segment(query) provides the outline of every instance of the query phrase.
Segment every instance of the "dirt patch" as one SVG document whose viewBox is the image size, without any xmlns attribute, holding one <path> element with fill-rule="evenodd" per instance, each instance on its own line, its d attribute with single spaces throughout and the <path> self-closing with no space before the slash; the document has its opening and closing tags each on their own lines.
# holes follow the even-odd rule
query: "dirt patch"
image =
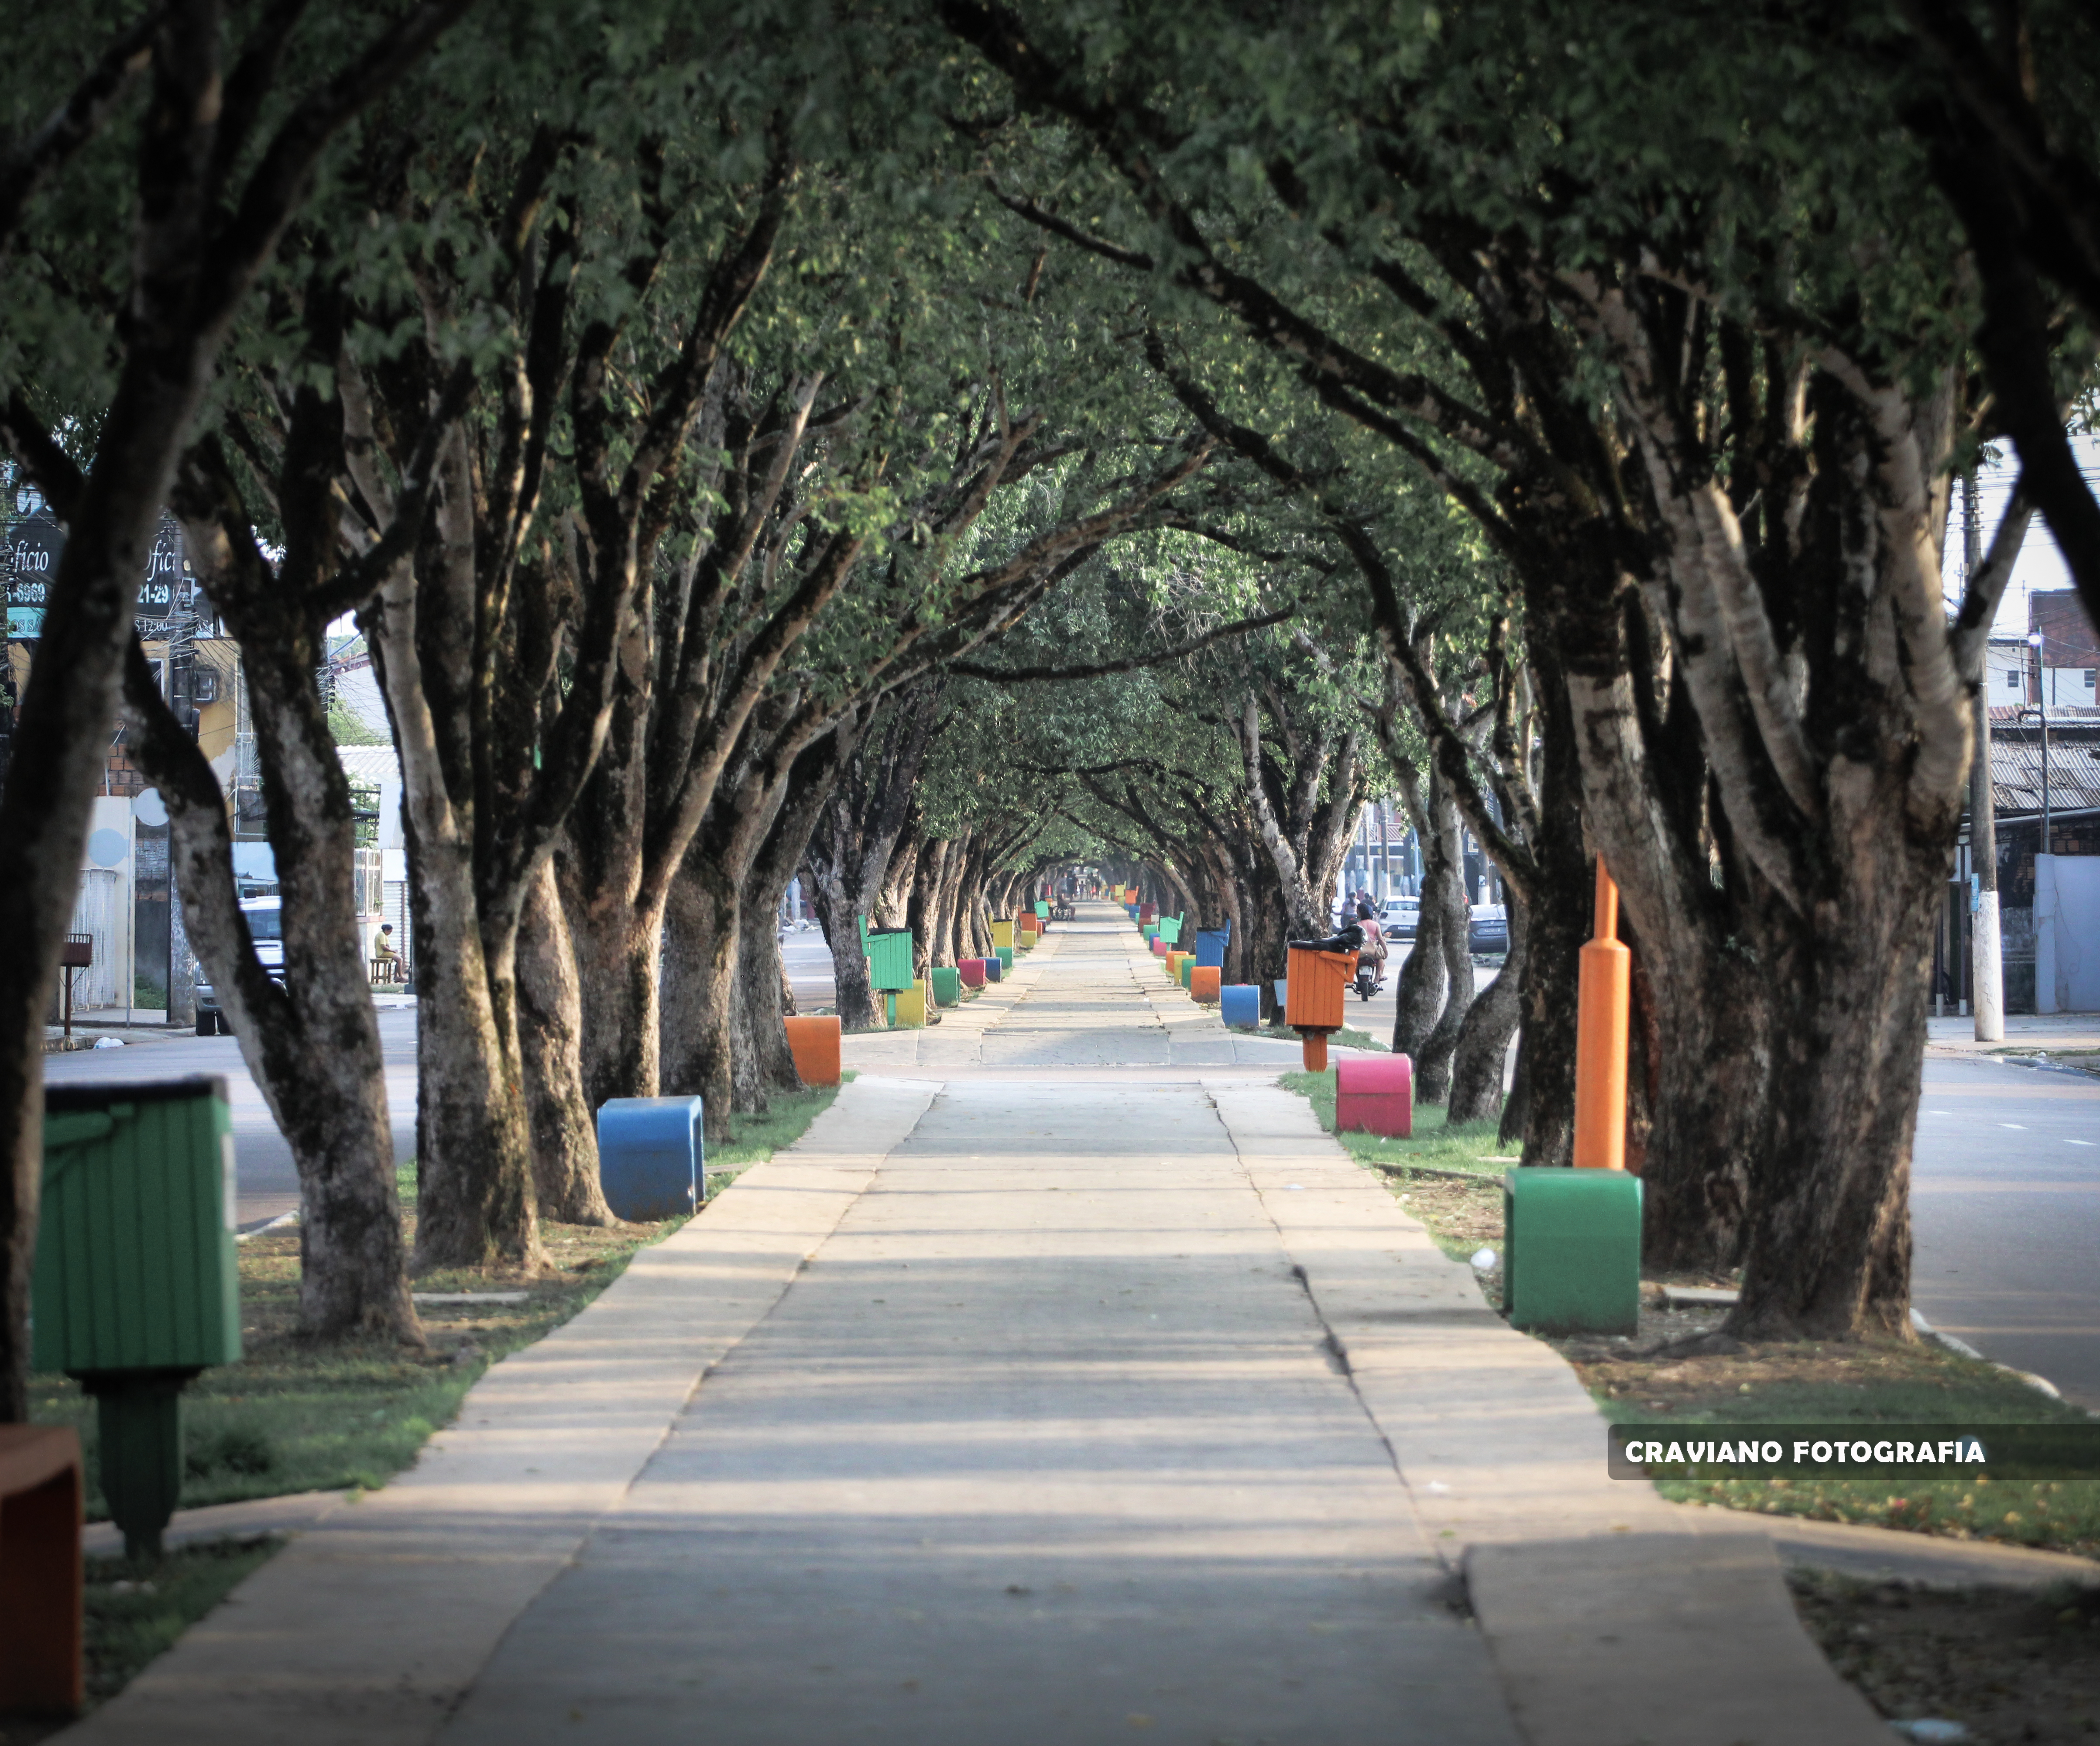
<svg viewBox="0 0 2100 1746">
<path fill-rule="evenodd" d="M 1504 1225 L 1503 1191 L 1500 1178 L 1468 1180 L 1381 1166 L 1380 1170 L 1405 1211 L 1423 1223 L 1449 1253 L 1468 1253 L 1484 1245 L 1501 1251 Z"/>
<path fill-rule="evenodd" d="M 1798 1571 L 1788 1577 L 1802 1623 L 1839 1674 L 1861 1691 L 1883 1716 L 1897 1720 L 1939 1718 L 1963 1724 L 1966 1739 L 1992 1746 L 2030 1743 L 2085 1746 L 2100 1735 L 2100 1588 L 2061 1589 L 2045 1594 L 1989 1589 L 1943 1590 Z"/>
</svg>

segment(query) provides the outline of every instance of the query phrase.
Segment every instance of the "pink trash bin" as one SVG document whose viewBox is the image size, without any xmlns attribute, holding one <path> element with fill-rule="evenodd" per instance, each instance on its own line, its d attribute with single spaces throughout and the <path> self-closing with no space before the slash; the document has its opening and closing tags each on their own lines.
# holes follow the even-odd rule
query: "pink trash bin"
<svg viewBox="0 0 2100 1746">
<path fill-rule="evenodd" d="M 958 960 L 957 968 L 962 985 L 973 988 L 982 988 L 986 984 L 986 972 L 983 961 L 976 957 Z"/>
<path fill-rule="evenodd" d="M 1363 1131 L 1386 1137 L 1406 1138 L 1411 1134 L 1413 1067 L 1411 1059 L 1403 1054 L 1371 1059 L 1346 1059 L 1337 1065 L 1336 1132 Z"/>
</svg>

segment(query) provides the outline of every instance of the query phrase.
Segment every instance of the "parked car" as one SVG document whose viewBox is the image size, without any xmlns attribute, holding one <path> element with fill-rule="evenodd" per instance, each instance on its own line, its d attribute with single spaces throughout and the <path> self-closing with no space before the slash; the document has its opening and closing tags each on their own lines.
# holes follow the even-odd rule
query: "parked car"
<svg viewBox="0 0 2100 1746">
<path fill-rule="evenodd" d="M 1469 952 L 1477 956 L 1506 956 L 1508 949 L 1508 926 L 1505 904 L 1476 904 L 1471 906 L 1468 930 Z"/>
<path fill-rule="evenodd" d="M 259 963 L 276 981 L 285 980 L 281 898 L 275 895 L 243 900 L 238 906 L 246 922 Z M 195 987 L 196 1034 L 200 1037 L 233 1034 L 213 986 L 201 980 Z"/>
<path fill-rule="evenodd" d="M 1414 897 L 1395 895 L 1386 899 L 1377 917 L 1381 932 L 1388 940 L 1413 940 L 1417 935 L 1419 914 L 1419 900 Z"/>
</svg>

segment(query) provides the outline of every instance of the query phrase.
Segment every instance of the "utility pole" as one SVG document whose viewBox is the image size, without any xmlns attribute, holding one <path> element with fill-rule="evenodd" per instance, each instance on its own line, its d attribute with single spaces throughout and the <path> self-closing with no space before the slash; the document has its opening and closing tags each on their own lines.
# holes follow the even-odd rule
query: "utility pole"
<svg viewBox="0 0 2100 1746">
<path fill-rule="evenodd" d="M 1972 976 L 1974 1036 L 1978 1041 L 2001 1041 L 2005 1036 L 2002 957 L 1990 727 L 1988 656 L 1983 683 L 1978 690 L 1975 709 L 1975 744 L 1970 782 L 1970 860 L 1977 885 L 1974 902 Z M 1982 563 L 1981 520 L 1977 494 L 1977 470 L 1973 463 L 1964 476 L 1964 585 L 1971 584 Z"/>
</svg>

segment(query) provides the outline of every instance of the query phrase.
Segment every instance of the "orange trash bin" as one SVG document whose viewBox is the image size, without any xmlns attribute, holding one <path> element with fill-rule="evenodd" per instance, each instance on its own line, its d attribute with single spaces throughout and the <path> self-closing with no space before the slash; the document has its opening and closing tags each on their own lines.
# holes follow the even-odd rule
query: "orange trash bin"
<svg viewBox="0 0 2100 1746">
<path fill-rule="evenodd" d="M 840 1085 L 841 1076 L 841 1025 L 837 1015 L 790 1016 L 784 1020 L 788 1040 L 799 1074 L 806 1085 L 814 1087 Z"/>
<path fill-rule="evenodd" d="M 1343 1026 L 1346 992 L 1354 975 L 1358 954 L 1351 952 L 1331 953 L 1293 946 L 1289 948 L 1286 1022 L 1304 1033 L 1302 1054 L 1307 1071 L 1323 1072 L 1326 1066 L 1326 1034 Z"/>
<path fill-rule="evenodd" d="M 0 1713 L 35 1711 L 58 1714 L 76 1711 L 83 1702 L 82 1522 L 84 1489 L 80 1439 L 71 1427 L 0 1426 Z"/>
<path fill-rule="evenodd" d="M 1193 999 L 1200 1004 L 1212 1005 L 1220 1002 L 1221 969 L 1214 966 L 1197 966 L 1190 971 L 1189 990 Z"/>
</svg>

